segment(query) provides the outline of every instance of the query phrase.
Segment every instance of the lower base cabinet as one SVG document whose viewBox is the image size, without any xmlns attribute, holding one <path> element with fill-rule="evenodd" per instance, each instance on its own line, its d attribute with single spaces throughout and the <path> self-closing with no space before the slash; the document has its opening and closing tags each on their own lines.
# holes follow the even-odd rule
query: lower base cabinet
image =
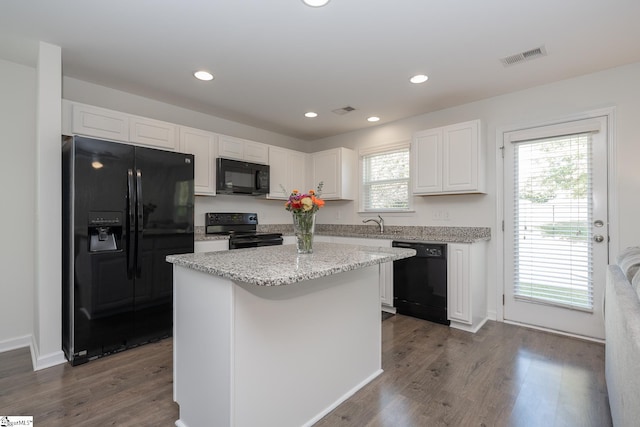
<svg viewBox="0 0 640 427">
<path fill-rule="evenodd" d="M 447 311 L 451 327 L 475 333 L 481 328 L 488 319 L 487 313 L 486 258 L 487 246 L 487 241 L 471 243 L 447 243 Z M 396 312 L 393 306 L 393 263 L 380 263 L 380 289 L 382 311 Z M 392 240 L 316 235 L 313 242 L 324 242 L 383 247 L 391 247 Z M 295 236 L 284 236 L 284 244 L 295 244 Z"/>
<path fill-rule="evenodd" d="M 393 306 L 393 263 L 391 262 L 379 264 L 380 280 L 379 284 L 380 288 L 381 302 L 383 310 L 395 313 L 395 309 Z M 319 237 L 322 241 L 336 243 L 350 244 L 366 246 L 381 247 L 391 247 L 391 240 L 378 239 L 372 238 L 341 237 L 321 236 L 316 236 L 315 240 Z"/>
<path fill-rule="evenodd" d="M 487 296 L 485 267 L 486 263 L 486 241 L 467 244 L 455 243 L 448 244 L 448 267 L 447 288 L 448 302 L 447 313 L 452 327 L 471 332 L 477 332 L 487 320 Z"/>
</svg>

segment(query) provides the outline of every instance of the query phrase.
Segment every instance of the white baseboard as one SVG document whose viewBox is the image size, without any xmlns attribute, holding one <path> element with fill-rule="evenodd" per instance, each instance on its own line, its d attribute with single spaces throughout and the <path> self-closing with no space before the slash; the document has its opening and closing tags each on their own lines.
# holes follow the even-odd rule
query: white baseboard
<svg viewBox="0 0 640 427">
<path fill-rule="evenodd" d="M 482 326 L 489 320 L 486 316 L 484 319 L 482 319 L 479 323 L 474 326 L 461 323 L 452 320 L 450 326 L 450 327 L 468 332 L 475 333 L 482 328 Z"/>
<path fill-rule="evenodd" d="M 0 353 L 17 349 L 27 347 L 31 347 L 32 339 L 32 335 L 26 335 L 24 336 L 10 339 L 4 341 L 0 341 Z"/>
<path fill-rule="evenodd" d="M 352 396 L 358 391 L 377 377 L 383 373 L 383 369 L 379 369 L 359 384 L 354 387 L 310 420 L 303 424 L 303 427 L 309 427 L 313 425 Z"/>
<path fill-rule="evenodd" d="M 384 303 L 381 307 L 381 310 L 384 312 L 395 314 L 396 314 L 396 308 L 392 306 L 384 305 Z"/>
<path fill-rule="evenodd" d="M 65 363 L 66 359 L 62 350 L 52 352 L 48 354 L 42 355 L 40 354 L 39 349 L 35 340 L 32 335 L 31 346 L 30 344 L 31 351 L 32 363 L 34 371 L 36 371 L 58 365 Z"/>
</svg>

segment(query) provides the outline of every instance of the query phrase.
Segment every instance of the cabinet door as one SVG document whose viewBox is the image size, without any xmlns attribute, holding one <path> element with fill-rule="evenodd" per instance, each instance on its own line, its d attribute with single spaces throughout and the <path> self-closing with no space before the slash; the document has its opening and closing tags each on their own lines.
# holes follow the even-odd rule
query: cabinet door
<svg viewBox="0 0 640 427">
<path fill-rule="evenodd" d="M 312 183 L 315 187 L 318 183 L 323 182 L 322 199 L 339 199 L 341 186 L 340 177 L 340 170 L 339 166 L 341 161 L 340 152 L 337 150 L 326 150 L 328 151 L 317 152 L 312 154 Z"/>
<path fill-rule="evenodd" d="M 180 138 L 180 151 L 186 153 L 193 154 L 195 159 L 194 170 L 194 191 L 196 195 L 215 195 L 215 163 L 217 144 L 217 135 L 212 133 L 190 128 L 181 127 L 179 132 Z"/>
<path fill-rule="evenodd" d="M 150 119 L 139 117 L 131 117 L 129 129 L 129 141 L 136 144 L 169 150 L 177 152 L 178 146 L 177 127 L 170 123 Z"/>
<path fill-rule="evenodd" d="M 312 185 L 309 184 L 307 180 L 307 155 L 304 153 L 290 150 L 286 167 L 288 172 L 288 180 L 289 186 L 285 188 L 289 191 L 297 189 L 303 192 L 312 189 L 316 190 L 317 183 Z M 287 193 L 286 197 L 290 196 Z"/>
<path fill-rule="evenodd" d="M 74 134 L 90 136 L 125 142 L 129 140 L 129 120 L 127 115 L 106 109 L 79 104 L 73 104 L 72 109 L 72 114 L 71 133 Z"/>
<path fill-rule="evenodd" d="M 244 159 L 248 162 L 264 164 L 268 164 L 269 156 L 268 149 L 268 145 L 257 142 L 245 140 L 244 143 Z"/>
<path fill-rule="evenodd" d="M 443 137 L 442 128 L 418 132 L 415 134 L 412 142 L 411 149 L 412 166 L 411 171 L 413 176 L 412 183 L 414 194 L 437 193 L 442 191 L 442 177 Z"/>
<path fill-rule="evenodd" d="M 307 190 L 306 169 L 306 154 L 304 153 L 279 147 L 271 146 L 269 150 L 270 180 L 270 192 L 267 197 L 271 199 L 287 199 L 293 189 L 297 189 L 303 192 Z"/>
<path fill-rule="evenodd" d="M 289 167 L 291 166 L 289 163 L 289 150 L 283 148 L 271 146 L 269 150 L 270 180 L 270 189 L 267 197 L 271 199 L 287 199 L 290 194 L 285 192 L 291 192 L 293 189 L 289 180 Z M 284 186 L 285 191 L 281 190 Z"/>
<path fill-rule="evenodd" d="M 386 263 L 379 264 L 379 284 L 381 300 L 381 304 L 393 307 L 393 262 L 388 262 Z M 334 243 L 352 244 L 356 245 L 378 247 L 391 247 L 392 241 L 390 240 L 367 238 L 360 238 L 336 236 L 330 240 Z"/>
<path fill-rule="evenodd" d="M 448 126 L 443 129 L 443 174 L 442 191 L 447 192 L 453 192 L 474 191 L 478 190 L 479 138 L 479 121 L 474 121 Z"/>
<path fill-rule="evenodd" d="M 226 158 L 240 160 L 244 160 L 244 141 L 241 139 L 229 136 L 223 135 L 219 135 L 219 156 Z"/>
<path fill-rule="evenodd" d="M 471 303 L 470 282 L 469 278 L 470 266 L 469 244 L 448 244 L 448 270 L 447 274 L 448 284 L 448 316 L 449 320 L 456 321 L 471 325 L 472 323 Z"/>
<path fill-rule="evenodd" d="M 380 264 L 380 279 L 381 301 L 382 304 L 388 306 L 393 306 L 393 262 L 389 262 Z"/>
</svg>

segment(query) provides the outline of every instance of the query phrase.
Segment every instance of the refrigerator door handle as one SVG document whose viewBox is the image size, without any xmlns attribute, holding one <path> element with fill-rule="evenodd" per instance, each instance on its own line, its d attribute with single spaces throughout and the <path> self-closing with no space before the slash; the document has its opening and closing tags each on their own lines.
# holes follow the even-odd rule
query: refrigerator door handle
<svg viewBox="0 0 640 427">
<path fill-rule="evenodd" d="M 137 201 L 136 210 L 137 222 L 136 245 L 136 276 L 141 278 L 142 268 L 142 258 L 141 254 L 142 250 L 143 230 L 143 205 L 142 182 L 142 174 L 140 169 L 136 169 L 136 181 Z"/>
<path fill-rule="evenodd" d="M 126 242 L 127 250 L 127 276 L 129 279 L 133 279 L 135 256 L 135 250 L 134 235 L 136 231 L 135 222 L 135 190 L 134 177 L 132 169 L 128 169 L 127 176 L 127 238 Z"/>
</svg>

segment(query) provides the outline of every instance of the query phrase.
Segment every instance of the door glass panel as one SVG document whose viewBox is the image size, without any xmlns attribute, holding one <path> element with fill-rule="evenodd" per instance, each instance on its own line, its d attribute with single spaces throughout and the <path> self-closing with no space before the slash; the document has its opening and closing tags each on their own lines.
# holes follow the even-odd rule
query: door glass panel
<svg viewBox="0 0 640 427">
<path fill-rule="evenodd" d="M 593 268 L 591 224 L 592 220 L 592 161 L 591 138 L 589 133 L 578 134 L 517 143 L 514 148 L 514 295 L 515 299 L 567 307 L 578 310 L 593 311 Z"/>
</svg>

